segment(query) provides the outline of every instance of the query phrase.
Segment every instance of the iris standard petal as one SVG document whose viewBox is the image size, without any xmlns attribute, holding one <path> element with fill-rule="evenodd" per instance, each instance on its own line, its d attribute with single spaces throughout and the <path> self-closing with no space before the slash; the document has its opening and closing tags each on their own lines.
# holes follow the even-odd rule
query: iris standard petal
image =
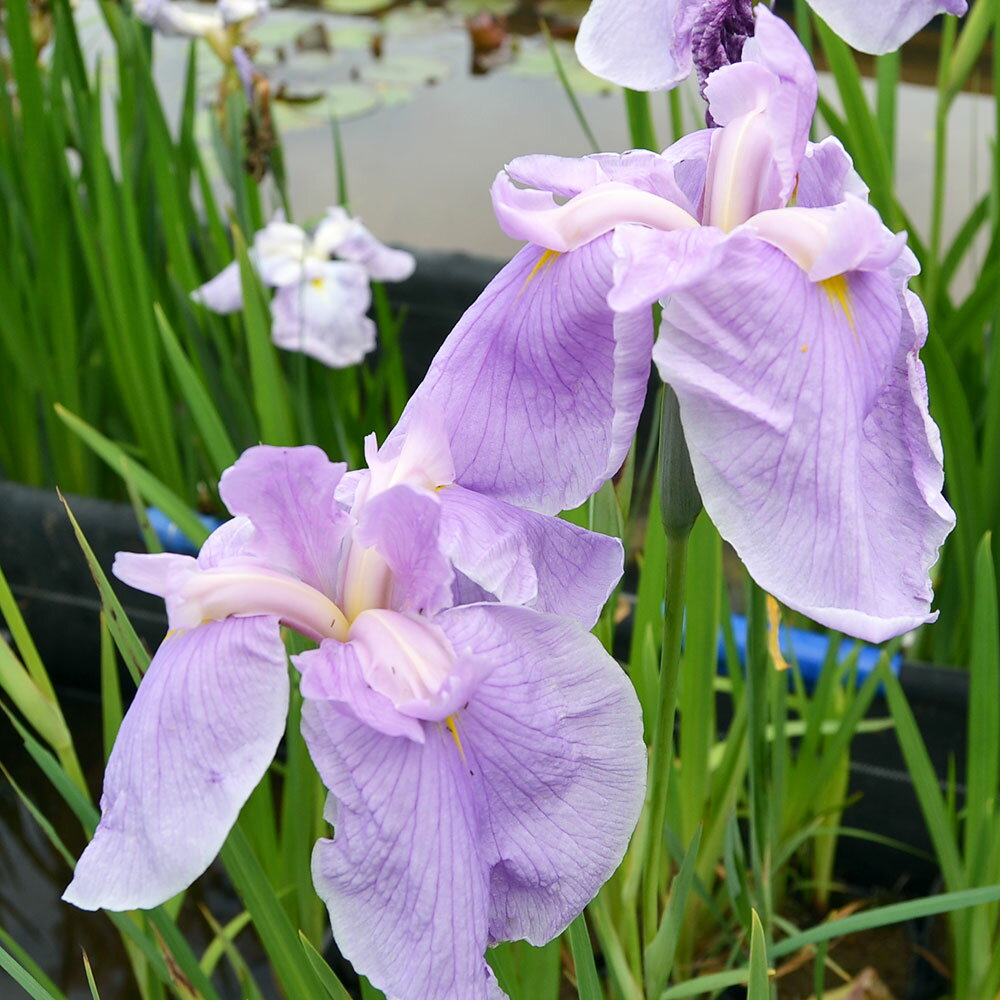
<svg viewBox="0 0 1000 1000">
<path fill-rule="evenodd" d="M 325 217 L 316 230 L 313 237 L 313 251 L 320 257 L 333 256 L 361 264 L 372 279 L 378 281 L 403 281 L 414 272 L 415 262 L 413 255 L 405 251 L 388 247 L 376 238 L 359 219 L 351 216 L 340 205 L 328 209 Z"/>
<path fill-rule="evenodd" d="M 386 736 L 320 701 L 305 701 L 301 724 L 312 758 L 335 804 L 330 814 L 335 827 L 333 840 L 319 840 L 312 858 L 315 888 L 328 907 L 333 934 L 344 957 L 392 1000 L 499 1000 L 503 997 L 483 957 L 488 941 L 489 884 L 479 847 L 480 826 L 466 761 L 446 725 L 425 723 L 425 743 Z"/>
<path fill-rule="evenodd" d="M 786 254 L 738 232 L 717 250 L 716 267 L 668 300 L 654 357 L 662 377 L 675 389 L 696 478 L 707 511 L 759 584 L 785 603 L 823 623 L 876 643 L 932 618 L 927 570 L 948 529 L 926 467 L 916 488 L 913 453 L 922 449 L 927 466 L 927 417 L 906 371 L 916 363 L 913 324 L 901 290 L 905 277 L 885 271 L 854 272 L 815 284 Z"/>
<path fill-rule="evenodd" d="M 584 530 L 564 520 L 543 515 L 487 498 L 456 485 L 440 490 L 442 548 L 458 570 L 504 604 L 526 605 L 536 610 L 573 617 L 587 628 L 592 627 L 623 570 L 623 551 L 619 539 Z"/>
<path fill-rule="evenodd" d="M 490 938 L 495 941 L 525 938 L 539 946 L 558 934 L 585 906 L 620 863 L 642 806 L 646 775 L 646 756 L 639 705 L 633 688 L 622 670 L 590 633 L 565 619 L 496 604 L 450 610 L 437 618 L 456 648 L 468 646 L 494 666 L 453 722 L 470 770 L 482 830 L 483 854 L 490 867 Z"/>
<path fill-rule="evenodd" d="M 93 839 L 78 862 L 73 881 L 62 898 L 84 909 L 122 910 L 154 907 L 187 887 L 214 859 L 247 798 L 267 769 L 283 733 L 288 701 L 288 678 L 284 646 L 274 617 L 249 617 L 209 623 L 188 632 L 169 636 L 158 650 L 121 727 L 108 763 L 101 802 L 102 816 Z"/>
<path fill-rule="evenodd" d="M 379 493 L 365 503 L 357 513 L 358 523 L 354 533 L 354 546 L 375 549 L 391 571 L 391 591 L 387 602 L 364 602 L 369 608 L 378 606 L 431 615 L 450 604 L 453 571 L 438 541 L 440 504 L 435 495 L 419 487 L 400 484 Z"/>
<path fill-rule="evenodd" d="M 593 0 L 581 23 L 575 46 L 578 59 L 591 73 L 620 85 L 647 91 L 673 87 L 687 76 L 692 70 L 691 31 L 702 0 Z"/>
<path fill-rule="evenodd" d="M 613 260 L 609 235 L 567 255 L 553 255 L 536 246 L 524 247 L 487 287 L 446 340 L 413 398 L 432 400 L 441 410 L 450 438 L 458 483 L 481 493 L 549 513 L 578 505 L 618 470 L 628 450 L 645 395 L 652 335 L 649 310 L 616 314 L 607 304 Z"/>
<path fill-rule="evenodd" d="M 894 51 L 936 15 L 944 13 L 959 15 L 966 14 L 968 4 L 963 0 L 886 0 L 880 3 L 872 3 L 861 0 L 809 0 L 810 5 L 832 30 L 859 51 L 874 54 L 883 54 Z"/>
<path fill-rule="evenodd" d="M 366 315 L 370 302 L 370 286 L 367 273 L 361 265 L 352 262 L 307 260 L 303 280 L 278 289 L 272 301 L 272 339 L 276 345 L 286 350 L 302 352 L 330 367 L 340 368 L 357 364 L 374 348 L 376 337 L 375 323 Z"/>
<path fill-rule="evenodd" d="M 817 98 L 816 76 L 809 55 L 790 27 L 761 4 L 755 8 L 756 32 L 743 48 L 742 61 L 719 69 L 709 77 L 704 90 L 712 117 L 722 128 L 713 130 L 704 222 L 730 230 L 758 211 L 785 206 L 795 187 L 799 163 L 804 154 Z"/>
<path fill-rule="evenodd" d="M 352 526 L 351 518 L 337 506 L 335 492 L 347 465 L 330 461 L 322 450 L 314 446 L 287 448 L 260 445 L 249 449 L 221 476 L 219 489 L 221 497 L 233 514 L 245 516 L 253 525 L 253 537 L 246 542 L 243 552 L 246 558 L 259 561 L 272 569 L 290 574 L 329 597 L 338 597 L 338 571 L 342 542 Z"/>
<path fill-rule="evenodd" d="M 302 228 L 285 220 L 283 213 L 279 213 L 262 229 L 255 234 L 252 248 L 251 257 L 264 284 L 273 287 L 285 287 L 302 282 L 304 264 L 309 252 L 310 244 L 309 238 Z"/>
</svg>

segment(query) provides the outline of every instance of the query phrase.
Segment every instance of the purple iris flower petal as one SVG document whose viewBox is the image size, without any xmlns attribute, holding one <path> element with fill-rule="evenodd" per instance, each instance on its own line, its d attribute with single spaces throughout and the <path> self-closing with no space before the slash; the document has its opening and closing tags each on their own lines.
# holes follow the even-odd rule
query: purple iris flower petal
<svg viewBox="0 0 1000 1000">
<path fill-rule="evenodd" d="M 688 76 L 692 68 L 692 33 L 695 21 L 703 4 L 702 0 L 593 0 L 581 23 L 576 42 L 576 53 L 582 65 L 592 73 L 617 84 L 640 90 L 658 90 L 673 87 Z"/>
<path fill-rule="evenodd" d="M 217 275 L 192 293 L 192 299 L 217 313 L 225 315 L 241 310 L 243 306 L 242 284 L 238 262 L 233 261 Z"/>
<path fill-rule="evenodd" d="M 397 746 L 418 748 L 414 766 L 428 777 L 419 790 L 399 790 L 400 808 L 434 782 L 449 790 L 448 764 L 435 755 L 437 733 L 455 733 L 456 720 L 499 666 L 494 631 L 452 633 L 464 619 L 452 616 L 454 532 L 470 503 L 445 506 L 439 494 L 453 486 L 454 465 L 440 417 L 426 404 L 414 407 L 411 427 L 379 451 L 370 439 L 366 449 L 371 466 L 344 482 L 344 466 L 330 462 L 317 448 L 252 448 L 222 477 L 219 491 L 236 516 L 211 534 L 198 556 L 118 554 L 114 572 L 133 585 L 166 598 L 172 633 L 160 647 L 123 724 L 108 765 L 99 828 L 81 859 L 66 898 L 86 908 L 129 909 L 157 905 L 184 888 L 208 865 L 271 758 L 283 730 L 288 698 L 288 672 L 279 624 L 294 628 L 319 646 L 297 658 L 303 695 L 320 701 L 334 731 L 345 720 Z M 565 604 L 584 609 L 594 591 L 608 588 L 618 541 L 590 541 L 587 534 L 558 522 L 549 534 L 540 514 L 521 521 L 503 507 L 499 530 L 510 533 L 524 558 L 540 560 L 534 579 L 549 580 L 593 556 L 596 566 L 580 568 L 589 578 Z M 615 664 L 577 621 L 552 618 L 551 629 L 534 610 L 519 610 L 544 633 L 558 631 L 560 653 L 621 677 Z M 607 801 L 625 811 L 621 827 L 599 851 L 604 878 L 622 856 L 634 820 L 629 803 L 642 792 L 621 783 Z M 462 996 L 482 978 L 484 940 L 456 957 L 454 995 Z M 474 863 L 456 870 L 466 896 L 483 876 L 485 845 L 470 839 L 464 845 Z M 445 933 L 440 913 L 406 914 L 386 916 L 403 938 L 430 920 L 437 940 Z M 622 711 L 638 733 L 638 707 L 634 700 L 603 716 L 605 705 L 584 707 L 616 731 Z M 479 808 L 465 787 L 451 790 L 443 811 Z M 489 580 L 506 578 L 509 566 L 492 575 L 485 567 L 490 555 L 476 546 L 468 560 Z M 562 905 L 578 909 L 576 876 L 569 872 Z M 558 605 L 556 597 L 539 597 L 538 587 L 516 592 L 517 599 Z M 531 655 L 546 663 L 551 651 L 541 639 Z M 381 986 L 393 980 L 377 964 L 371 967 Z M 583 763 L 580 781 L 589 781 L 592 764 Z M 484 622 L 501 613 L 500 605 L 491 605 Z M 395 851 L 397 845 L 378 844 L 374 850 Z M 580 545 L 581 555 L 556 550 Z M 631 752 L 642 758 L 641 741 Z"/>
<path fill-rule="evenodd" d="M 933 450 L 918 404 L 921 378 L 914 327 L 902 305 L 902 283 L 885 271 L 853 271 L 831 292 L 816 288 L 804 272 L 777 248 L 761 248 L 754 239 L 731 239 L 724 244 L 714 267 L 700 282 L 669 298 L 654 356 L 659 372 L 677 394 L 695 476 L 707 511 L 760 584 L 787 604 L 828 625 L 876 642 L 937 617 L 928 613 L 931 596 L 928 571 L 952 519 L 940 497 L 941 473 L 917 486 L 914 458 L 926 465 Z M 761 288 L 781 289 L 780 295 L 761 295 Z"/>
<path fill-rule="evenodd" d="M 481 678 L 446 725 L 424 722 L 424 743 L 389 737 L 355 720 L 339 706 L 310 699 L 303 709 L 303 731 L 330 796 L 334 839 L 319 842 L 313 858 L 314 881 L 329 908 L 334 934 L 346 957 L 390 996 L 416 1000 L 462 1000 L 501 997 L 482 956 L 487 944 L 521 937 L 540 945 L 561 931 L 588 901 L 620 861 L 642 803 L 645 766 L 639 712 L 630 683 L 594 638 L 572 622 L 522 609 L 491 605 L 448 610 L 435 619 L 455 649 L 466 650 L 481 667 Z M 319 652 L 296 658 L 308 678 Z"/>
<path fill-rule="evenodd" d="M 488 938 L 489 887 L 476 833 L 479 824 L 466 770 L 449 732 L 442 726 L 429 727 L 424 744 L 390 737 L 322 702 L 306 701 L 303 710 L 303 729 L 312 757 L 335 802 L 328 816 L 337 829 L 334 841 L 321 840 L 313 853 L 312 871 L 315 888 L 328 907 L 333 934 L 343 955 L 392 1000 L 498 1000 L 504 997 L 484 959 Z"/>
<path fill-rule="evenodd" d="M 916 268 L 902 234 L 891 234 L 865 199 L 866 191 L 836 139 L 813 145 L 806 140 L 816 98 L 816 77 L 803 47 L 784 23 L 758 5 L 755 36 L 744 45 L 741 62 L 720 68 L 707 80 L 706 95 L 718 127 L 684 139 L 659 157 L 649 153 L 567 159 L 534 156 L 513 162 L 493 186 L 494 205 L 504 231 L 532 242 L 515 261 L 541 261 L 546 248 L 574 266 L 574 290 L 599 247 L 602 267 L 591 280 L 604 280 L 605 253 L 612 258 L 612 286 L 604 295 L 610 308 L 630 317 L 661 299 L 664 316 L 653 358 L 677 394 L 696 477 L 707 510 L 757 580 L 781 600 L 826 624 L 876 642 L 931 619 L 928 572 L 954 518 L 941 496 L 940 448 L 923 390 L 919 304 L 904 287 Z M 560 305 L 520 295 L 515 312 L 501 293 L 501 314 L 491 321 L 478 304 L 459 325 L 418 395 L 451 395 L 461 406 L 446 412 L 458 461 L 459 481 L 472 468 L 478 490 L 520 502 L 544 496 L 549 507 L 580 502 L 560 467 L 578 460 L 583 468 L 595 467 L 594 411 L 586 396 L 565 398 L 551 457 L 523 444 L 527 432 L 547 423 L 548 396 L 521 357 L 532 357 L 525 337 L 533 331 L 536 351 L 551 359 L 580 343 L 576 322 L 551 322 L 575 305 L 569 297 Z M 510 463 L 501 478 L 482 474 L 499 453 Z M 540 402 L 540 415 L 511 410 L 510 399 Z M 488 418 L 475 404 L 501 396 Z M 493 389 L 480 383 L 484 371 L 497 378 Z M 598 312 L 607 339 L 614 326 Z M 636 345 L 624 354 L 639 368 Z M 470 350 L 462 338 L 479 333 Z M 601 368 L 605 384 L 617 378 Z"/>
<path fill-rule="evenodd" d="M 326 215 L 315 231 L 314 240 L 318 253 L 360 263 L 374 281 L 403 281 L 413 273 L 416 264 L 411 253 L 384 245 L 363 225 L 360 219 L 350 216 L 344 208 L 337 206 L 328 209 Z"/>
<path fill-rule="evenodd" d="M 274 618 L 249 617 L 217 622 L 168 638 L 160 647 L 125 718 L 108 763 L 101 802 L 102 818 L 93 840 L 80 859 L 64 899 L 82 908 L 119 910 L 152 907 L 175 895 L 202 873 L 220 849 L 245 800 L 267 770 L 284 730 L 288 698 L 288 678 L 284 647 Z"/>
<path fill-rule="evenodd" d="M 397 610 L 433 614 L 450 604 L 453 573 L 449 560 L 439 544 L 440 500 L 426 489 L 401 483 L 379 493 L 365 504 L 359 514 L 354 537 L 359 545 L 372 549 L 384 560 L 391 574 L 392 585 L 387 604 Z M 359 575 L 364 575 L 367 569 L 359 569 Z"/>
<path fill-rule="evenodd" d="M 358 481 L 347 475 L 340 498 L 349 503 L 368 495 L 373 485 L 383 490 L 402 473 L 411 483 L 418 481 L 433 492 L 440 509 L 440 548 L 457 571 L 483 589 L 477 599 L 492 599 L 574 618 L 590 629 L 604 604 L 622 574 L 623 550 L 619 539 L 577 528 L 567 522 L 532 512 L 476 492 L 459 479 L 452 456 L 446 417 L 430 396 L 417 395 L 408 406 L 405 425 L 395 430 L 380 450 L 371 438 L 366 444 L 366 456 L 372 473 L 361 473 Z"/>
<path fill-rule="evenodd" d="M 248 104 L 252 105 L 254 100 L 254 78 L 256 70 L 249 55 L 243 46 L 237 45 L 232 47 L 231 56 L 246 97 Z"/>
<path fill-rule="evenodd" d="M 440 491 L 442 542 L 454 567 L 502 603 L 523 605 L 545 612 L 567 615 L 592 628 L 623 570 L 623 549 L 618 539 L 582 529 L 570 523 L 487 498 L 456 484 Z"/>
<path fill-rule="evenodd" d="M 346 367 L 359 363 L 376 345 L 376 326 L 367 314 L 371 299 L 368 275 L 362 266 L 349 262 L 308 260 L 303 268 L 303 279 L 300 283 L 279 288 L 272 301 L 272 338 L 277 346 L 306 354 L 331 367 Z"/>
<path fill-rule="evenodd" d="M 606 303 L 612 280 L 613 255 L 609 238 L 592 242 L 573 254 L 555 255 L 533 246 L 522 250 L 494 279 L 448 337 L 400 422 L 405 429 L 410 408 L 428 400 L 439 406 L 449 431 L 457 482 L 469 489 L 548 513 L 579 504 L 619 468 L 626 455 L 641 410 L 649 368 L 652 327 L 648 310 L 616 314 Z"/>
<path fill-rule="evenodd" d="M 839 35 L 852 46 L 860 51 L 875 54 L 883 54 L 895 50 L 929 22 L 935 16 L 944 13 L 961 16 L 969 9 L 966 0 L 895 0 L 874 4 L 861 0 L 809 0 L 810 6 Z"/>
<path fill-rule="evenodd" d="M 188 37 L 193 38 L 219 34 L 223 31 L 224 25 L 221 14 L 218 9 L 208 13 L 201 10 L 184 7 L 169 0 L 138 0 L 133 6 L 133 11 L 138 19 L 166 37 Z"/>
<path fill-rule="evenodd" d="M 344 541 L 352 527 L 351 517 L 336 504 L 336 491 L 346 470 L 346 464 L 331 462 L 322 450 L 314 446 L 295 448 L 259 446 L 246 451 L 220 478 L 219 489 L 220 495 L 230 512 L 252 525 L 252 535 L 241 540 L 239 554 L 297 578 L 318 590 L 339 600 L 339 575 L 337 569 Z M 216 538 L 227 526 L 223 525 L 211 538 Z"/>
<path fill-rule="evenodd" d="M 399 281 L 411 275 L 415 263 L 411 254 L 384 246 L 358 221 L 340 207 L 331 209 L 311 237 L 300 227 L 288 222 L 280 212 L 255 235 L 249 257 L 264 284 L 277 290 L 271 302 L 272 338 L 277 346 L 307 354 L 330 367 L 346 367 L 359 363 L 376 345 L 376 325 L 367 315 L 371 302 L 370 280 Z M 216 312 L 225 313 L 241 310 L 243 300 L 239 269 L 235 262 L 192 293 L 192 298 Z M 241 50 L 240 73 L 252 68 Z"/>
<path fill-rule="evenodd" d="M 598 76 L 624 86 L 646 91 L 673 88 L 697 65 L 702 79 L 713 71 L 740 59 L 742 43 L 753 30 L 747 18 L 748 0 L 594 0 L 582 22 L 576 43 L 577 56 L 585 67 Z M 808 0 L 815 11 L 838 34 L 858 50 L 878 55 L 895 50 L 939 13 L 962 15 L 967 11 L 967 0 L 891 0 L 877 5 L 864 0 Z"/>
</svg>

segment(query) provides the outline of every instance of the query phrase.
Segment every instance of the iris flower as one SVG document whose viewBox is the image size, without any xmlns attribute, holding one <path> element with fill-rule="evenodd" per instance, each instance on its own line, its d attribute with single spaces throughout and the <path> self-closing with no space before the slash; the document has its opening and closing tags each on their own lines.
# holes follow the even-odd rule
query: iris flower
<svg viewBox="0 0 1000 1000">
<path fill-rule="evenodd" d="M 712 53 L 711 46 L 726 35 L 741 34 L 737 27 L 749 14 L 752 0 L 593 0 L 577 35 L 576 51 L 581 63 L 595 75 L 638 90 L 670 89 L 688 76 L 695 64 L 732 62 L 736 59 Z M 811 8 L 839 35 L 857 50 L 878 55 L 895 50 L 938 13 L 964 14 L 968 8 L 965 0 L 809 0 Z M 727 18 L 735 22 L 726 29 L 722 22 Z"/>
<path fill-rule="evenodd" d="M 784 22 L 758 6 L 756 34 L 744 48 L 743 60 L 709 76 L 706 93 L 719 127 L 688 135 L 665 151 L 594 155 L 577 160 L 546 156 L 519 157 L 499 175 L 493 189 L 494 208 L 507 234 L 529 241 L 471 307 L 447 340 L 414 398 L 436 400 L 447 416 L 459 478 L 473 489 L 544 511 L 577 505 L 623 461 L 642 404 L 651 352 L 649 304 L 663 301 L 662 325 L 652 359 L 676 393 L 696 480 L 707 511 L 759 584 L 783 602 L 824 624 L 876 642 L 931 620 L 929 570 L 954 517 L 943 497 L 940 436 L 928 413 L 926 386 L 918 351 L 926 338 L 926 317 L 920 301 L 905 285 L 918 268 L 904 238 L 885 229 L 840 143 L 806 141 L 817 93 L 815 75 L 804 49 Z"/>
<path fill-rule="evenodd" d="M 338 206 L 330 209 L 311 237 L 301 228 L 278 217 L 256 234 L 250 256 L 264 284 L 277 290 L 271 304 L 273 341 L 280 347 L 309 355 L 331 367 L 346 367 L 358 363 L 375 345 L 376 327 L 367 314 L 371 302 L 370 281 L 403 281 L 414 271 L 414 259 L 408 252 L 383 246 L 362 223 Z M 242 309 L 243 297 L 238 262 L 232 262 L 219 274 L 193 293 L 193 298 L 222 315 Z"/>
<path fill-rule="evenodd" d="M 483 1000 L 502 996 L 483 957 L 492 942 L 523 937 L 540 945 L 564 929 L 619 864 L 641 807 L 646 763 L 638 704 L 624 673 L 588 631 L 622 569 L 618 540 L 477 496 L 456 483 L 445 435 L 433 413 L 424 409 L 403 435 L 379 449 L 368 439 L 369 470 L 348 474 L 316 448 L 252 448 L 222 477 L 219 490 L 235 517 L 212 534 L 198 556 L 118 554 L 114 572 L 133 586 L 165 597 L 172 631 L 157 651 L 118 735 L 105 775 L 101 821 L 63 898 L 81 907 L 120 910 L 155 906 L 183 889 L 207 867 L 272 758 L 285 727 L 290 682 L 279 624 L 315 640 L 318 647 L 292 658 L 301 675 L 304 736 L 330 796 L 327 811 L 335 836 L 316 845 L 312 870 L 341 950 L 373 983 L 398 1000 Z"/>
<path fill-rule="evenodd" d="M 213 9 L 205 5 L 197 5 L 203 9 L 182 6 L 170 0 L 138 0 L 133 6 L 133 11 L 138 19 L 164 36 L 201 37 L 218 42 L 221 50 L 226 48 L 225 35 L 228 30 L 241 26 L 266 14 L 269 8 L 268 0 L 218 0 Z"/>
</svg>

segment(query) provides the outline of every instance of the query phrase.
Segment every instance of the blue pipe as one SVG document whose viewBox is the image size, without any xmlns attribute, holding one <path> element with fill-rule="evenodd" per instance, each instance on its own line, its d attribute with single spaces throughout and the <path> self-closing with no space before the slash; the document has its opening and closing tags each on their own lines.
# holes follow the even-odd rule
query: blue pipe
<svg viewBox="0 0 1000 1000">
<path fill-rule="evenodd" d="M 807 688 L 811 689 L 817 683 L 827 656 L 829 640 L 826 634 L 780 625 L 779 630 L 779 649 L 789 662 L 797 661 L 802 676 Z M 859 642 L 857 665 L 857 684 L 859 688 L 876 667 L 883 653 L 882 648 Z M 747 621 L 744 616 L 733 614 L 732 619 L 732 630 L 741 664 L 746 665 Z M 855 647 L 855 643 L 846 637 L 840 644 L 837 660 L 841 664 L 850 656 Z M 902 653 L 897 653 L 889 661 L 890 670 L 898 677 L 903 660 Z M 725 645 L 720 632 L 719 651 L 719 664 L 721 669 L 725 669 L 726 661 Z"/>
<path fill-rule="evenodd" d="M 162 511 L 155 507 L 147 507 L 147 513 L 150 524 L 165 551 L 179 554 L 196 555 L 199 549 Z M 223 523 L 219 518 L 203 514 L 196 514 L 198 518 L 208 531 L 213 531 Z"/>
</svg>

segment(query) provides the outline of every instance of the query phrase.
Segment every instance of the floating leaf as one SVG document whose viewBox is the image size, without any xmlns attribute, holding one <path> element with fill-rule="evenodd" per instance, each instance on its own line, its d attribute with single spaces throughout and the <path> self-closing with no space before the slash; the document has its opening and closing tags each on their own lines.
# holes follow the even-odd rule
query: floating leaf
<svg viewBox="0 0 1000 1000">
<path fill-rule="evenodd" d="M 379 92 L 373 87 L 358 83 L 330 85 L 318 100 L 299 103 L 284 101 L 273 101 L 272 112 L 281 132 L 286 133 L 312 128 L 322 124 L 328 124 L 331 118 L 344 119 L 361 116 L 375 110 L 382 102 Z"/>
<path fill-rule="evenodd" d="M 562 40 L 554 40 L 554 46 L 563 67 L 568 84 L 575 93 L 594 95 L 615 93 L 618 87 L 591 74 L 580 65 L 576 58 L 572 44 Z M 515 60 L 507 67 L 507 71 L 517 76 L 532 77 L 545 77 L 556 76 L 556 69 L 550 53 L 547 48 L 530 44 L 526 42 L 519 50 Z"/>
<path fill-rule="evenodd" d="M 414 93 L 412 88 L 400 85 L 386 84 L 376 84 L 377 93 L 381 102 L 382 106 L 387 107 L 397 106 L 405 103 L 413 99 Z"/>
<path fill-rule="evenodd" d="M 371 82 L 383 84 L 417 86 L 421 84 L 433 84 L 450 73 L 450 65 L 442 60 L 427 56 L 415 55 L 396 55 L 384 59 L 364 68 L 362 72 L 365 79 Z"/>
<path fill-rule="evenodd" d="M 386 15 L 382 22 L 383 29 L 387 35 L 400 36 L 416 36 L 443 32 L 456 26 L 454 18 L 444 9 L 428 7 L 422 0 L 416 0 L 404 7 L 395 8 Z"/>
<path fill-rule="evenodd" d="M 369 49 L 373 38 L 379 32 L 374 22 L 365 22 L 358 22 L 329 30 L 329 37 L 334 50 L 353 49 Z"/>
<path fill-rule="evenodd" d="M 499 17 L 508 15 L 514 12 L 518 6 L 518 0 L 447 0 L 445 5 L 446 9 L 457 16 L 466 17 L 473 17 L 484 12 Z"/>
<path fill-rule="evenodd" d="M 384 9 L 391 4 L 394 0 L 322 0 L 322 7 L 334 13 L 347 14 L 367 14 Z"/>
<path fill-rule="evenodd" d="M 288 17 L 277 17 L 273 12 L 268 18 L 253 26 L 251 33 L 253 40 L 262 46 L 270 48 L 291 45 L 308 25 L 302 16 Z"/>
</svg>

